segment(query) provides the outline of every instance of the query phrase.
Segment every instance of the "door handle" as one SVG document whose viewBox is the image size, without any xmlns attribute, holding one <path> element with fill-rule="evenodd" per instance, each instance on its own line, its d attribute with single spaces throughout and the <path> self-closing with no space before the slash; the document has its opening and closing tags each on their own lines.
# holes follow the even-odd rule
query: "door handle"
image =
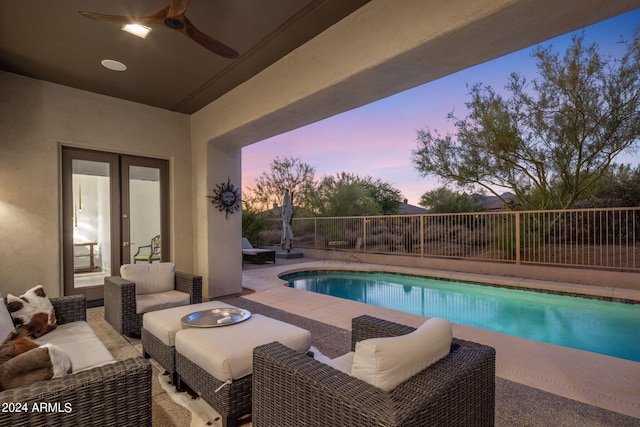
<svg viewBox="0 0 640 427">
<path fill-rule="evenodd" d="M 124 241 L 122 244 L 123 247 L 127 247 L 129 246 L 129 242 L 128 241 Z"/>
</svg>

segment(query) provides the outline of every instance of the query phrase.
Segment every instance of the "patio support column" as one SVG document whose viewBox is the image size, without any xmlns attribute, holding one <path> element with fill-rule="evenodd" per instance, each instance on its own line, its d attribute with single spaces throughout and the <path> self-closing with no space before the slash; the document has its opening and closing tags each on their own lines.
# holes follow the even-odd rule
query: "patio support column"
<svg viewBox="0 0 640 427">
<path fill-rule="evenodd" d="M 222 212 L 206 199 L 207 203 L 206 212 L 206 224 L 208 269 L 209 269 L 204 292 L 210 298 L 238 294 L 242 291 L 242 259 L 241 254 L 242 214 L 240 210 L 233 213 Z M 230 183 L 237 189 L 241 188 L 241 149 L 230 147 L 222 148 L 211 143 L 207 143 L 207 183 L 206 194 L 195 194 L 194 197 L 206 198 L 207 195 L 211 196 L 217 185 Z"/>
</svg>

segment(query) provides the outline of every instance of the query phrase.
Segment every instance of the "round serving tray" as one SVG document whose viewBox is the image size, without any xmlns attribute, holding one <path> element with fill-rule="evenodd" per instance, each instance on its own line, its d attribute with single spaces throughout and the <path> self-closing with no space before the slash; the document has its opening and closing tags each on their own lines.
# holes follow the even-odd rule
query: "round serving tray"
<svg viewBox="0 0 640 427">
<path fill-rule="evenodd" d="M 186 327 L 206 328 L 215 327 L 226 326 L 239 323 L 248 319 L 251 317 L 251 313 L 247 310 L 236 308 L 217 308 L 195 312 L 187 315 L 181 318 L 182 325 Z"/>
</svg>

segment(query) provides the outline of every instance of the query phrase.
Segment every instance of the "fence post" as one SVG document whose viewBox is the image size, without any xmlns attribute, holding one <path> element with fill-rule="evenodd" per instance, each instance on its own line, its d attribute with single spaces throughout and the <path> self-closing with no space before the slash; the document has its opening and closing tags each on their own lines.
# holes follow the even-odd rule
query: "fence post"
<svg viewBox="0 0 640 427">
<path fill-rule="evenodd" d="M 367 232 L 367 218 L 365 215 L 363 218 L 363 242 L 362 249 L 363 253 L 366 253 L 367 251 L 367 238 L 366 240 Z"/>
<path fill-rule="evenodd" d="M 314 245 L 315 249 L 318 249 L 318 244 L 317 227 L 317 218 L 314 218 Z"/>
<path fill-rule="evenodd" d="M 516 230 L 515 239 L 516 257 L 515 261 L 517 265 L 519 265 L 521 260 L 521 243 L 520 212 L 515 212 L 515 226 Z"/>
<path fill-rule="evenodd" d="M 424 223 L 424 215 L 420 215 L 420 258 L 424 257 L 425 248 L 425 244 Z"/>
</svg>

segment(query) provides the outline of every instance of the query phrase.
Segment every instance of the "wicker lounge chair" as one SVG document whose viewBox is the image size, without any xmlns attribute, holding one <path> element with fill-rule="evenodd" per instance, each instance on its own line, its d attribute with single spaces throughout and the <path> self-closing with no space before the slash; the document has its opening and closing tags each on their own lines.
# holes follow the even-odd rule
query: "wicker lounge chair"
<svg viewBox="0 0 640 427">
<path fill-rule="evenodd" d="M 152 418 L 152 366 L 140 356 L 71 374 L 63 377 L 39 382 L 26 386 L 0 392 L 0 407 L 7 409 L 0 412 L 0 425 L 5 426 L 83 426 L 104 425 L 151 426 Z M 58 325 L 81 321 L 86 321 L 86 301 L 84 295 L 51 298 Z M 49 406 L 40 411 L 32 409 L 44 404 Z"/>
<path fill-rule="evenodd" d="M 113 276 L 104 278 L 104 305 L 105 319 L 117 331 L 122 334 L 130 336 L 140 336 L 144 311 L 138 313 L 137 304 L 136 282 L 116 276 Z M 202 278 L 203 277 L 175 271 L 175 283 L 174 290 L 188 294 L 187 304 L 194 304 L 202 302 Z M 153 264 L 138 264 L 140 266 Z"/>
<path fill-rule="evenodd" d="M 247 238 L 242 238 L 242 246 L 243 262 L 250 262 L 256 264 L 262 264 L 266 262 L 276 262 L 276 254 L 275 250 L 254 248 Z"/>
<path fill-rule="evenodd" d="M 255 427 L 280 426 L 328 426 L 493 426 L 495 414 L 495 349 L 471 342 L 454 339 L 451 353 L 388 392 L 373 386 L 275 342 L 254 349 L 252 422 Z M 413 332 L 414 328 L 367 316 L 360 316 L 352 321 L 352 350 L 358 341 L 370 338 L 396 336 Z"/>
</svg>

